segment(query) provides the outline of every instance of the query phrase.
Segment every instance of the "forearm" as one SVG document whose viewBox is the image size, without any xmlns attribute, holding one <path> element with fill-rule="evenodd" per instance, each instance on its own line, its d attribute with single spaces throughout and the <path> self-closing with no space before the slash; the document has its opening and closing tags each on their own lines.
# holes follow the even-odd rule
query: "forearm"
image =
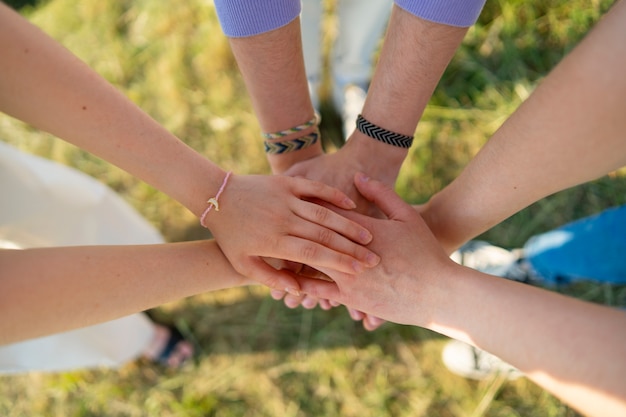
<svg viewBox="0 0 626 417">
<path fill-rule="evenodd" d="M 468 27 L 457 27 L 428 21 L 414 15 L 394 5 L 378 64 L 377 64 L 362 114 L 368 121 L 387 130 L 409 136 L 413 136 L 420 118 L 432 94 L 444 71 L 466 33 Z M 352 148 L 357 158 L 363 158 L 364 171 L 374 178 L 380 179 L 391 185 L 395 182 L 401 165 L 407 154 L 406 149 L 388 145 L 370 138 L 357 130 L 351 137 L 348 143 Z M 379 162 L 379 157 L 384 157 L 387 161 L 386 165 Z"/>
<path fill-rule="evenodd" d="M 180 202 L 197 215 L 201 213 L 205 206 L 206 199 L 218 189 L 224 174 L 222 170 L 204 158 L 168 132 L 102 78 L 60 45 L 7 7 L 0 4 L 0 47 L 3 56 L 0 62 L 0 110 L 76 145 L 116 165 L 161 190 Z"/>
<path fill-rule="evenodd" d="M 626 91 L 626 79 L 623 75 L 623 69 L 626 65 L 626 44 L 622 41 L 626 36 L 626 4 L 620 1 L 576 49 L 559 64 L 530 97 L 502 126 L 453 183 L 434 196 L 426 206 L 423 216 L 435 234 L 449 251 L 541 198 L 566 188 L 594 179 L 626 164 L 626 144 L 623 134 L 626 129 L 624 114 Z"/>
<path fill-rule="evenodd" d="M 622 415 L 626 409 L 626 385 L 623 377 L 626 372 L 626 312 L 584 302 L 538 288 L 482 273 L 454 263 L 444 252 L 420 216 L 386 185 L 357 175 L 355 182 L 360 193 L 380 207 L 387 218 L 378 219 L 354 214 L 375 236 L 370 247 L 381 255 L 381 264 L 356 276 L 321 270 L 333 279 L 332 283 L 314 280 L 303 283 L 302 288 L 307 294 L 341 303 L 370 315 L 399 323 L 420 326 L 469 343 L 495 354 L 524 372 L 534 381 L 575 407 L 591 415 Z"/>
<path fill-rule="evenodd" d="M 231 47 L 251 98 L 252 104 L 263 132 L 277 132 L 300 125 L 312 118 L 315 113 L 310 99 L 304 66 L 299 17 L 284 26 L 258 35 L 241 38 L 230 38 Z M 274 173 L 281 173 L 295 163 L 322 154 L 321 141 L 318 140 L 317 144 L 298 151 L 275 155 L 268 155 L 268 160 Z M 291 136 L 302 136 L 315 130 L 315 126 Z"/>
<path fill-rule="evenodd" d="M 611 416 L 623 415 L 626 410 L 626 386 L 623 381 L 626 370 L 626 312 L 577 300 L 552 292 L 486 275 L 458 265 L 456 274 L 445 280 L 445 287 L 439 282 L 434 284 L 437 302 L 433 317 L 424 327 L 467 342 L 494 354 L 521 370 L 532 380 L 586 415 Z"/>
<path fill-rule="evenodd" d="M 247 280 L 235 272 L 214 241 L 203 241 L 158 245 L 70 247 L 0 251 L 0 315 L 5 318 L 0 326 L 0 345 L 107 321 L 196 294 L 247 284 Z"/>
</svg>

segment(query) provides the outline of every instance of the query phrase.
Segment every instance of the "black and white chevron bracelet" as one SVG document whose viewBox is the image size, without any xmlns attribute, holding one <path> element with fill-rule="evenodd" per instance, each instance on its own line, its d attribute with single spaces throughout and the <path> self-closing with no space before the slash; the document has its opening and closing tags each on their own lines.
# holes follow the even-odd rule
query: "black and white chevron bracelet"
<svg viewBox="0 0 626 417">
<path fill-rule="evenodd" d="M 265 152 L 269 154 L 279 154 L 301 150 L 306 148 L 316 143 L 319 137 L 319 132 L 316 131 L 308 135 L 293 139 L 281 141 L 272 142 L 268 141 L 264 141 Z"/>
<path fill-rule="evenodd" d="M 357 129 L 362 133 L 374 139 L 378 140 L 387 144 L 403 148 L 410 148 L 414 139 L 413 137 L 389 131 L 374 124 L 365 119 L 362 115 L 358 115 L 356 122 Z"/>
</svg>

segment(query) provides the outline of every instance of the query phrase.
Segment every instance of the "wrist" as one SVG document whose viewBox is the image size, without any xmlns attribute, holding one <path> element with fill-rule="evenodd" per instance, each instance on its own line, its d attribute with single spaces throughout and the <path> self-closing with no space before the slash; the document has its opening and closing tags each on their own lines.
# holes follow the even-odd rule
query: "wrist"
<svg viewBox="0 0 626 417">
<path fill-rule="evenodd" d="M 424 316 L 415 318 L 414 324 L 447 336 L 468 342 L 470 341 L 466 333 L 467 323 L 463 327 L 458 320 L 464 321 L 467 316 L 468 304 L 473 304 L 477 301 L 481 302 L 475 295 L 481 283 L 481 273 L 447 259 L 446 263 L 439 268 L 439 274 L 429 284 L 422 299 L 424 303 Z M 478 276 L 478 282 L 474 281 Z M 467 284 L 472 281 L 472 285 Z"/>
<path fill-rule="evenodd" d="M 352 160 L 356 161 L 361 170 L 370 177 L 381 181 L 390 186 L 395 185 L 400 169 L 408 153 L 408 149 L 395 146 L 379 141 L 368 136 L 357 130 L 355 130 L 341 151 L 349 154 Z"/>
<path fill-rule="evenodd" d="M 480 218 L 471 214 L 471 207 L 457 202 L 446 201 L 446 195 L 440 192 L 431 197 L 428 202 L 421 206 L 419 212 L 425 222 L 446 253 L 449 255 L 478 234 L 474 232 L 478 224 L 480 224 Z"/>
<path fill-rule="evenodd" d="M 294 165 L 298 163 L 318 156 L 323 154 L 323 151 L 320 139 L 316 143 L 309 147 L 292 152 L 287 152 L 279 154 L 267 154 L 267 159 L 273 174 L 282 174 Z"/>
<path fill-rule="evenodd" d="M 295 164 L 305 160 L 310 159 L 323 153 L 321 142 L 321 135 L 319 129 L 320 119 L 320 115 L 316 112 L 313 117 L 304 123 L 287 129 L 269 133 L 265 132 L 262 135 L 265 140 L 264 145 L 267 159 L 273 174 L 282 174 Z"/>
</svg>

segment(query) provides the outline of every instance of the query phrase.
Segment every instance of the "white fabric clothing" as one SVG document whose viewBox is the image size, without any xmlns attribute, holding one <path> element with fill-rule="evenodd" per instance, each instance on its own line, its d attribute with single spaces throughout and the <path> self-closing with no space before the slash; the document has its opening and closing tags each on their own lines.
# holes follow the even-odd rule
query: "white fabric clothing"
<svg viewBox="0 0 626 417">
<path fill-rule="evenodd" d="M 159 232 L 113 191 L 93 178 L 66 166 L 35 156 L 24 153 L 5 143 L 0 142 L 0 191 L 2 195 L 0 206 L 0 247 L 19 249 L 34 247 L 44 247 L 82 245 L 148 244 L 162 243 L 163 239 Z M 65 371 L 74 369 L 100 367 L 116 367 L 136 358 L 148 346 L 154 335 L 154 324 L 143 314 L 136 314 L 110 322 L 81 329 L 0 347 L 0 373 L 10 373 L 30 371 Z"/>
<path fill-rule="evenodd" d="M 337 31 L 330 59 L 330 63 L 333 85 L 333 101 L 338 110 L 343 108 L 343 97 L 346 87 L 352 84 L 367 90 L 372 74 L 372 65 L 373 55 L 382 37 L 390 15 L 393 4 L 392 0 L 339 0 L 336 7 Z M 318 92 L 322 77 L 321 37 L 323 9 L 323 2 L 319 0 L 303 0 L 301 18 L 302 40 L 305 65 L 314 107 L 319 108 Z"/>
</svg>

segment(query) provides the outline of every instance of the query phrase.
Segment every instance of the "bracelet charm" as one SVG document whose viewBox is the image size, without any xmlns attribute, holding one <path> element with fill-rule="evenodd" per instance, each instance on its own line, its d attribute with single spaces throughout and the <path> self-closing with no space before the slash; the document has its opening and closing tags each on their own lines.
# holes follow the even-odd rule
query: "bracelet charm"
<svg viewBox="0 0 626 417">
<path fill-rule="evenodd" d="M 221 194 L 224 190 L 228 181 L 228 180 L 232 173 L 230 170 L 226 175 L 215 197 L 212 197 L 207 200 L 208 206 L 202 214 L 200 218 L 200 223 L 203 227 L 207 228 L 205 221 L 207 215 L 214 207 L 216 211 L 219 211 L 219 202 L 218 200 Z"/>
</svg>

